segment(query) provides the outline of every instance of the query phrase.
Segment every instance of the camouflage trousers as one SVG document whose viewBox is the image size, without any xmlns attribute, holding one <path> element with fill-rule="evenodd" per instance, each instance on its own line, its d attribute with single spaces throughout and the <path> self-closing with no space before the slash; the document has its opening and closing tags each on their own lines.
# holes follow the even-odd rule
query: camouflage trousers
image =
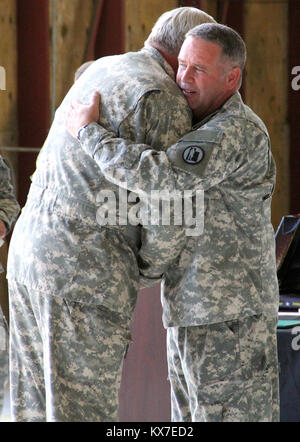
<svg viewBox="0 0 300 442">
<path fill-rule="evenodd" d="M 44 421 L 79 422 L 118 421 L 118 399 L 123 359 L 130 337 L 129 331 L 114 321 L 113 313 L 99 306 L 67 301 L 63 298 L 36 293 L 13 281 L 9 281 L 10 309 L 10 378 L 12 417 L 13 421 L 38 422 Z"/>
<path fill-rule="evenodd" d="M 167 329 L 167 348 L 169 372 L 171 387 L 172 421 L 225 422 L 266 422 L 279 421 L 279 383 L 276 326 L 278 318 L 265 318 L 262 314 L 235 321 L 202 326 L 180 327 L 172 327 Z"/>
<path fill-rule="evenodd" d="M 2 311 L 1 306 L 0 307 L 0 414 L 3 407 L 5 388 L 8 381 L 9 374 L 8 353 L 8 329 L 6 320 Z"/>
</svg>

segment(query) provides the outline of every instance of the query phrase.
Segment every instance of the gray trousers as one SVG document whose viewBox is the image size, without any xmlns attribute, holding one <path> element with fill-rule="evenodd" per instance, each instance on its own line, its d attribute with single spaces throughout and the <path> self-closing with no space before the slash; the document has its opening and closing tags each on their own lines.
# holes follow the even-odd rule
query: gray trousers
<svg viewBox="0 0 300 442">
<path fill-rule="evenodd" d="M 39 421 L 83 422 L 118 421 L 118 399 L 123 359 L 130 337 L 129 331 L 114 321 L 113 313 L 98 306 L 74 302 L 68 302 L 63 298 L 36 293 L 13 281 L 9 281 L 10 307 L 10 378 L 12 417 L 14 421 L 40 422 Z"/>
<path fill-rule="evenodd" d="M 169 372 L 171 387 L 172 421 L 226 422 L 266 422 L 279 421 L 279 383 L 276 329 L 277 318 L 266 318 L 262 314 L 240 320 L 210 325 L 185 327 L 172 327 L 167 329 L 167 349 Z"/>
</svg>

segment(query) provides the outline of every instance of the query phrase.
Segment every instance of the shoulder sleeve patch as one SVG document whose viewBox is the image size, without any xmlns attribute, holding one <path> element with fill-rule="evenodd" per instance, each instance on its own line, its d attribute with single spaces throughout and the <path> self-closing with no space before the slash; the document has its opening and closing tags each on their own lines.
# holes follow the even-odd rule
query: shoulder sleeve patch
<svg viewBox="0 0 300 442">
<path fill-rule="evenodd" d="M 211 156 L 213 151 L 219 147 L 223 135 L 223 131 L 203 130 L 196 130 L 189 133 L 179 140 L 177 144 L 170 147 L 167 152 L 168 157 L 172 164 L 193 174 L 202 175 Z"/>
</svg>

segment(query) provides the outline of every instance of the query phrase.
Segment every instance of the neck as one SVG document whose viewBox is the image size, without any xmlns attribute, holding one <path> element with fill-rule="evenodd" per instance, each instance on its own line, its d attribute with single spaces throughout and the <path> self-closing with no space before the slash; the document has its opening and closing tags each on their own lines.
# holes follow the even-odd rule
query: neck
<svg viewBox="0 0 300 442">
<path fill-rule="evenodd" d="M 160 45 L 156 43 L 151 43 L 151 47 L 152 46 L 160 52 L 160 53 L 165 59 L 173 69 L 176 76 L 178 68 L 178 57 L 177 53 L 176 55 L 168 53 L 166 49 Z"/>
<path fill-rule="evenodd" d="M 193 116 L 195 121 L 199 122 L 203 120 L 213 114 L 221 108 L 229 99 L 236 91 L 237 90 L 229 92 L 227 94 L 223 96 L 221 100 L 219 101 L 213 106 L 205 111 L 201 113 L 200 114 L 200 110 L 196 110 L 193 112 Z"/>
</svg>

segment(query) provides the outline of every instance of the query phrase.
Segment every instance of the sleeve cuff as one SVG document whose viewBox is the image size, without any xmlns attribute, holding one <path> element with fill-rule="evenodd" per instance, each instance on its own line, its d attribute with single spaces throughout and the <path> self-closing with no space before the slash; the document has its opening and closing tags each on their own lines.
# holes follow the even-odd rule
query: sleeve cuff
<svg viewBox="0 0 300 442">
<path fill-rule="evenodd" d="M 148 278 L 140 274 L 140 280 L 139 282 L 140 288 L 146 288 L 155 286 L 157 283 L 161 282 L 162 277 L 154 278 Z"/>
<path fill-rule="evenodd" d="M 93 122 L 84 127 L 81 132 L 79 141 L 84 151 L 93 158 L 98 150 L 102 147 L 101 142 L 107 134 L 107 130 L 95 122 Z"/>
</svg>

